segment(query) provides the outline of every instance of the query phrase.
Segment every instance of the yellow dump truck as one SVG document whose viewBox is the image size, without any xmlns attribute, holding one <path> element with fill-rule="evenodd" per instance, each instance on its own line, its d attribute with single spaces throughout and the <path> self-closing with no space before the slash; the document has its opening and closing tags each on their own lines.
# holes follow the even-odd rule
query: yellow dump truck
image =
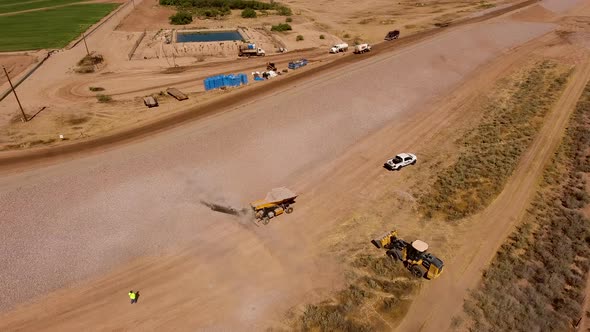
<svg viewBox="0 0 590 332">
<path fill-rule="evenodd" d="M 268 224 L 271 219 L 284 213 L 289 213 L 293 212 L 293 207 L 291 206 L 295 201 L 298 195 L 289 189 L 284 187 L 276 188 L 269 192 L 264 199 L 258 200 L 251 203 L 250 204 L 255 213 L 256 220 L 259 222 L 261 221 L 264 225 Z"/>
</svg>

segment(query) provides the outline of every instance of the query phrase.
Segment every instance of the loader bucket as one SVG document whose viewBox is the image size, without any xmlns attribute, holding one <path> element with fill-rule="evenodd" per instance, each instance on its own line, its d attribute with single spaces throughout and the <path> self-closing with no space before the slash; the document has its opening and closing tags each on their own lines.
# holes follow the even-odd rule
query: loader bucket
<svg viewBox="0 0 590 332">
<path fill-rule="evenodd" d="M 390 243 L 391 243 L 392 238 L 397 236 L 397 232 L 395 231 L 392 231 L 385 233 L 374 239 L 370 242 L 375 246 L 380 249 L 385 247 L 386 246 Z"/>
</svg>

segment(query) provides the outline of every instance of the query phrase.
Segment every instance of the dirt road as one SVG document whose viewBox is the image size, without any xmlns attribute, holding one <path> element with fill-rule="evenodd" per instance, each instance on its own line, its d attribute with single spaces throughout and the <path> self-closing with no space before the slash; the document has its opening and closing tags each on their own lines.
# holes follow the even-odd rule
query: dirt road
<svg viewBox="0 0 590 332">
<path fill-rule="evenodd" d="M 448 114 L 426 104 L 454 88 L 480 67 L 510 49 L 553 30 L 552 24 L 499 21 L 464 27 L 393 54 L 384 54 L 300 84 L 264 100 L 246 104 L 234 110 L 203 119 L 138 143 L 50 166 L 0 178 L 2 219 L 10 221 L 0 224 L 0 265 L 10 267 L 0 271 L 0 279 L 7 289 L 0 304 L 4 310 L 56 289 L 72 287 L 53 293 L 35 303 L 0 317 L 0 330 L 72 330 L 96 325 L 107 331 L 119 328 L 194 330 L 198 328 L 259 330 L 281 319 L 283 312 L 298 302 L 314 300 L 340 284 L 339 268 L 314 247 L 319 232 L 331 224 L 321 206 L 346 209 L 346 203 L 377 171 L 383 150 L 391 150 L 376 141 L 362 141 L 362 147 L 373 147 L 360 155 L 347 153 L 347 159 L 337 159 L 347 151 L 357 151 L 359 142 L 371 133 L 392 124 L 388 142 L 404 148 L 433 136 L 445 123 Z M 214 214 L 197 203 L 201 198 L 243 205 L 277 185 L 287 185 L 304 192 L 295 213 L 257 230 L 224 215 Z M 140 289 L 140 305 L 129 311 L 126 294 L 129 289 Z M 331 169 L 349 173 L 345 180 L 332 177 L 325 187 L 315 180 L 329 175 Z M 374 170 L 368 174 L 359 173 L 359 164 Z"/>
</svg>

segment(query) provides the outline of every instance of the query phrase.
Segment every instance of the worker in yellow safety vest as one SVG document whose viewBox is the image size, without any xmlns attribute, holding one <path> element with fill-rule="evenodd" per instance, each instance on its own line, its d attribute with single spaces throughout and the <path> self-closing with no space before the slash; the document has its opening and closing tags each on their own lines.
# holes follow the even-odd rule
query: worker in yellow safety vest
<svg viewBox="0 0 590 332">
<path fill-rule="evenodd" d="M 128 294 L 129 297 L 131 301 L 130 303 L 132 304 L 137 303 L 137 295 L 134 291 L 130 290 Z"/>
</svg>

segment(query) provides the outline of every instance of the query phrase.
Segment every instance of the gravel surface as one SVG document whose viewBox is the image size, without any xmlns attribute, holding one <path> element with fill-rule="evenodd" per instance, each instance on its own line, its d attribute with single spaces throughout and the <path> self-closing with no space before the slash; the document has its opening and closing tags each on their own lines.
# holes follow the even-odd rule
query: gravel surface
<svg viewBox="0 0 590 332">
<path fill-rule="evenodd" d="M 553 29 L 551 24 L 500 22 L 465 27 L 390 55 L 380 56 L 297 86 L 288 91 L 236 109 L 127 146 L 37 170 L 0 178 L 0 282 L 3 286 L 0 309 L 6 310 L 23 301 L 109 271 L 138 257 L 173 253 L 190 244 L 211 271 L 221 271 L 229 262 L 212 259 L 231 251 L 235 276 L 224 276 L 228 293 L 241 289 L 242 301 L 269 308 L 281 301 L 286 302 L 308 283 L 297 284 L 285 282 L 276 285 L 290 289 L 282 291 L 250 286 L 242 282 L 245 273 L 260 273 L 263 280 L 284 279 L 285 273 L 298 273 L 304 278 L 312 278 L 319 267 L 308 263 L 301 257 L 293 257 L 289 268 L 280 265 L 249 230 L 235 223 L 219 223 L 229 217 L 212 213 L 199 203 L 200 199 L 223 201 L 242 206 L 254 199 L 263 197 L 270 188 L 281 186 L 293 187 L 294 175 L 334 158 L 368 134 L 397 119 L 410 115 L 431 99 L 448 91 L 478 67 L 509 49 Z M 256 320 L 256 315 L 236 305 L 234 320 L 250 322 Z M 262 254 L 259 261 L 270 268 L 264 271 L 252 261 L 252 253 Z M 235 238 L 249 241 L 248 251 L 230 243 Z M 215 307 L 215 288 L 203 288 L 200 295 L 208 294 Z M 240 261 L 255 265 L 238 268 Z"/>
</svg>

